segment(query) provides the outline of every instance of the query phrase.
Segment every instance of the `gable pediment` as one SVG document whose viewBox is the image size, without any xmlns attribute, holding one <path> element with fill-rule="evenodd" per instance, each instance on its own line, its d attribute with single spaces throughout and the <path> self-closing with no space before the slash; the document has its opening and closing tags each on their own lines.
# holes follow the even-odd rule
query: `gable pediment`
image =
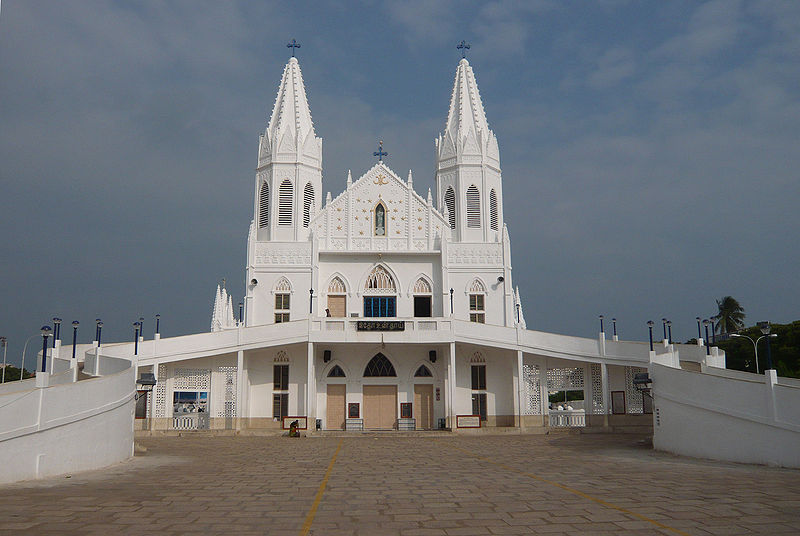
<svg viewBox="0 0 800 536">
<path fill-rule="evenodd" d="M 378 163 L 356 180 L 341 194 L 327 204 L 313 219 L 312 228 L 321 250 L 338 251 L 421 251 L 438 250 L 441 234 L 449 231 L 441 214 L 433 207 L 431 202 L 418 195 L 410 184 L 404 181 L 383 163 Z M 375 210 L 380 203 L 384 209 L 384 235 L 377 235 L 375 231 Z"/>
</svg>

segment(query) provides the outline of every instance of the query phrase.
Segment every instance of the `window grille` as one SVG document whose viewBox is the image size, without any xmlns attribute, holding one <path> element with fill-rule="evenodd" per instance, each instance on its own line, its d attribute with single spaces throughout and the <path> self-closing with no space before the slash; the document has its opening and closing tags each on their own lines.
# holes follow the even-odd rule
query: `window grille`
<svg viewBox="0 0 800 536">
<path fill-rule="evenodd" d="M 342 368 L 338 365 L 335 365 L 329 372 L 327 376 L 327 377 L 334 378 L 342 378 L 346 377 L 346 375 Z"/>
<path fill-rule="evenodd" d="M 286 293 L 275 293 L 275 323 L 289 322 L 290 318 L 290 294 Z"/>
<path fill-rule="evenodd" d="M 432 374 L 430 370 L 424 365 L 420 365 L 420 366 L 417 370 L 414 375 L 416 377 L 432 377 Z"/>
<path fill-rule="evenodd" d="M 484 300 L 485 296 L 482 294 L 470 294 L 469 298 L 470 314 L 470 322 L 485 323 L 485 307 Z"/>
<path fill-rule="evenodd" d="M 370 360 L 365 369 L 363 376 L 366 377 L 396 377 L 396 373 L 392 364 L 382 353 L 378 353 Z"/>
<path fill-rule="evenodd" d="M 493 188 L 490 193 L 490 226 L 491 230 L 498 231 L 498 209 L 497 194 Z"/>
<path fill-rule="evenodd" d="M 309 225 L 310 219 L 312 215 L 312 211 L 314 204 L 314 191 L 313 187 L 310 182 L 305 185 L 304 193 L 303 226 L 307 228 Z"/>
<path fill-rule="evenodd" d="M 455 229 L 456 225 L 456 217 L 455 196 L 454 191 L 452 187 L 448 187 L 448 188 L 445 194 L 445 205 L 449 213 L 449 224 L 451 229 Z"/>
<path fill-rule="evenodd" d="M 259 203 L 259 227 L 264 228 L 269 226 L 269 185 L 265 181 L 260 190 Z"/>
<path fill-rule="evenodd" d="M 281 184 L 279 190 L 279 204 L 278 225 L 292 225 L 293 200 L 293 187 L 291 182 L 289 179 L 285 179 Z"/>
<path fill-rule="evenodd" d="M 421 277 L 416 281 L 413 290 L 414 294 L 428 294 L 432 293 L 431 287 L 427 280 Z"/>
<path fill-rule="evenodd" d="M 334 277 L 331 281 L 328 288 L 328 294 L 342 294 L 346 293 L 346 288 L 344 282 L 338 277 Z"/>
<path fill-rule="evenodd" d="M 371 293 L 395 293 L 396 289 L 395 284 L 391 276 L 384 267 L 379 265 L 374 268 L 366 281 L 365 290 Z"/>
<path fill-rule="evenodd" d="M 466 195 L 467 203 L 467 227 L 472 228 L 481 228 L 480 199 L 480 195 L 477 186 L 473 185 L 468 188 Z"/>
<path fill-rule="evenodd" d="M 485 293 L 486 291 L 485 287 L 482 282 L 478 279 L 475 279 L 471 284 L 469 291 L 475 293 Z"/>
</svg>

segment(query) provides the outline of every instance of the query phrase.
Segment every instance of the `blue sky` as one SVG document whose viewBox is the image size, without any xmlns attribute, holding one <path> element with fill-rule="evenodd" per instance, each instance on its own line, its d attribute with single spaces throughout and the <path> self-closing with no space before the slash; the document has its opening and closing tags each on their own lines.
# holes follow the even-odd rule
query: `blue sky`
<svg viewBox="0 0 800 536">
<path fill-rule="evenodd" d="M 258 134 L 265 128 L 292 37 L 303 45 L 298 52 L 317 132 L 324 140 L 324 189 L 335 194 L 343 189 L 348 168 L 356 177 L 372 165 L 376 141 L 384 139 L 388 164 L 402 177 L 412 168 L 419 193 L 433 185 L 433 139 L 444 126 L 460 41 L 466 38 L 490 125 L 499 138 L 515 282 L 521 289 L 529 328 L 588 336 L 598 331 L 597 315 L 617 316 L 622 337 L 645 340 L 647 319 L 672 318 L 676 340 L 695 335 L 694 317 L 713 314 L 716 299 L 729 294 L 741 301 L 750 323 L 764 319 L 781 322 L 798 319 L 800 249 L 793 242 L 800 226 L 797 204 L 800 194 L 800 2 L 736 2 L 426 2 L 50 2 L 5 0 L 0 11 L 0 269 L 0 334 L 10 337 L 9 359 L 17 363 L 24 339 L 52 317 L 81 320 L 80 341 L 92 338 L 94 317 L 103 317 L 107 340 L 132 337 L 131 323 L 142 314 L 150 337 L 154 313 L 161 313 L 165 336 L 208 330 L 215 284 L 225 276 L 237 302 L 243 293 L 246 233 L 250 221 Z"/>
</svg>

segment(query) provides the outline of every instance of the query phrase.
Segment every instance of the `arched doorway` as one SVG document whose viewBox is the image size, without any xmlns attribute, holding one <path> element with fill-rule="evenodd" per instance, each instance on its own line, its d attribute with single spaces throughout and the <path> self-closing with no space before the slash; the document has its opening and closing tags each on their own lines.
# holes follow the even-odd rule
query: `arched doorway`
<svg viewBox="0 0 800 536">
<path fill-rule="evenodd" d="M 397 419 L 397 383 L 388 384 L 384 382 L 378 383 L 380 378 L 396 378 L 397 374 L 391 361 L 383 354 L 378 352 L 367 364 L 364 370 L 363 401 L 363 416 L 365 429 L 394 429 Z M 377 383 L 368 386 L 367 382 L 371 379 Z"/>
</svg>

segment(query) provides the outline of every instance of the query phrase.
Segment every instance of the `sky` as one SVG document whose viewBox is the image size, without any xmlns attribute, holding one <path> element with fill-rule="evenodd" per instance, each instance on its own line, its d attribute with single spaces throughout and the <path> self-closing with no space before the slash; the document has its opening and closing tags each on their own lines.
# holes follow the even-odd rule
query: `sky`
<svg viewBox="0 0 800 536">
<path fill-rule="evenodd" d="M 80 322 L 79 343 L 93 339 L 95 317 L 104 319 L 103 340 L 131 340 L 134 320 L 144 316 L 146 337 L 152 337 L 155 313 L 162 314 L 162 336 L 208 331 L 216 284 L 224 277 L 236 304 L 244 292 L 247 231 L 252 214 L 258 135 L 265 130 L 292 38 L 301 43 L 298 54 L 317 134 L 323 138 L 323 187 L 335 195 L 343 190 L 348 168 L 356 178 L 373 165 L 377 140 L 383 139 L 387 164 L 402 178 L 412 168 L 416 190 L 424 196 L 434 180 L 434 138 L 444 127 L 461 40 L 466 39 L 488 120 L 500 143 L 506 221 L 512 241 L 513 282 L 520 288 L 528 329 L 597 337 L 599 314 L 617 318 L 621 339 L 647 340 L 646 320 L 672 319 L 675 340 L 696 336 L 695 317 L 714 315 L 717 299 L 731 294 L 744 306 L 748 325 L 764 319 L 784 323 L 798 319 L 800 250 L 795 243 L 800 229 L 800 3 L 795 1 L 579 1 L 147 2 L 5 0 L 0 11 L 0 334 L 9 337 L 8 362 L 19 363 L 24 342 L 55 316 Z"/>
</svg>

